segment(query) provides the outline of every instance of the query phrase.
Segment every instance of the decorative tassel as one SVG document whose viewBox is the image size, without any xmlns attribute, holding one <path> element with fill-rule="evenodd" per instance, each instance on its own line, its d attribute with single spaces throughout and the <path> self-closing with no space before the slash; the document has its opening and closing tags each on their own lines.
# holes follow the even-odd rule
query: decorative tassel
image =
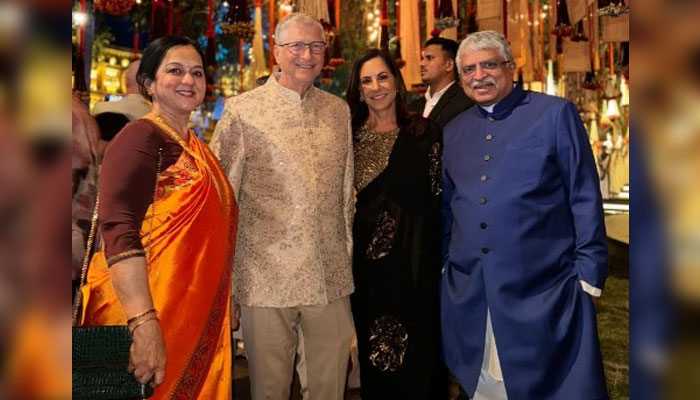
<svg viewBox="0 0 700 400">
<path fill-rule="evenodd" d="M 581 86 L 583 89 L 596 91 L 602 88 L 600 84 L 597 80 L 595 72 L 593 68 L 591 68 L 591 71 L 586 73 L 584 80 L 584 81 Z M 593 64 L 593 61 L 590 63 Z"/>
<path fill-rule="evenodd" d="M 401 50 L 401 45 L 400 40 L 396 40 L 396 46 L 393 57 L 398 68 L 402 68 L 405 64 L 405 62 L 402 57 Z"/>
<path fill-rule="evenodd" d="M 524 84 L 524 81 L 522 68 L 521 67 L 518 71 L 517 84 L 522 88 Z"/>
<path fill-rule="evenodd" d="M 175 31 L 176 35 L 181 35 L 182 15 L 182 10 L 178 2 L 177 6 L 176 11 L 176 29 Z"/>
<path fill-rule="evenodd" d="M 380 35 L 380 48 L 383 50 L 388 50 L 389 37 L 388 26 L 389 25 L 388 16 L 387 0 L 382 0 L 382 6 L 380 24 L 381 28 Z"/>
<path fill-rule="evenodd" d="M 334 67 L 340 66 L 345 64 L 345 61 L 342 55 L 341 42 L 339 35 L 336 35 L 332 45 L 333 51 L 330 59 L 329 64 Z"/>
<path fill-rule="evenodd" d="M 471 0 L 470 5 L 469 11 L 468 12 L 467 29 L 467 33 L 473 33 L 477 31 L 478 31 L 478 27 L 476 17 L 476 10 L 475 5 L 477 0 Z"/>
<path fill-rule="evenodd" d="M 162 37 L 166 36 L 167 32 L 167 11 L 165 3 L 163 0 L 152 0 L 151 17 L 151 35 L 150 40 L 152 41 Z"/>
<path fill-rule="evenodd" d="M 213 101 L 215 88 L 214 79 L 214 73 L 216 69 L 216 43 L 215 39 L 216 33 L 214 29 L 214 0 L 208 0 L 207 27 L 206 35 L 207 39 L 207 45 L 205 53 L 205 62 L 207 66 L 207 87 L 205 95 L 205 101 Z"/>
<path fill-rule="evenodd" d="M 571 40 L 573 42 L 587 41 L 589 40 L 585 33 L 583 22 L 583 20 L 580 20 L 577 25 L 576 31 L 572 37 Z"/>
<path fill-rule="evenodd" d="M 88 93 L 88 89 L 85 72 L 85 63 L 83 53 L 79 48 L 76 55 L 74 65 L 74 84 L 73 91 L 77 92 L 82 95 Z"/>
<path fill-rule="evenodd" d="M 206 35 L 207 39 L 206 58 L 206 62 L 208 66 L 214 67 L 216 63 L 216 46 L 215 39 L 216 33 L 214 27 L 214 0 L 208 0 L 207 26 Z"/>
<path fill-rule="evenodd" d="M 173 24 L 174 8 L 174 4 L 175 0 L 169 0 L 168 3 L 168 12 L 167 29 L 168 35 L 173 35 L 173 30 L 174 26 Z"/>
<path fill-rule="evenodd" d="M 263 44 L 261 32 L 262 32 L 262 21 L 261 0 L 255 0 L 255 11 L 254 24 L 255 32 L 252 44 L 253 54 L 250 66 L 251 77 L 255 78 L 251 79 L 251 83 L 254 83 L 255 79 L 267 73 L 267 70 Z"/>
<path fill-rule="evenodd" d="M 553 66 L 553 62 L 551 59 L 547 61 L 547 72 L 546 89 L 546 93 L 549 95 L 556 95 L 556 84 L 554 78 Z"/>
<path fill-rule="evenodd" d="M 601 115 L 600 122 L 600 126 L 604 128 L 612 125 L 612 121 L 610 119 L 607 114 L 607 112 L 602 112 Z M 603 105 L 606 110 L 607 110 L 607 100 L 603 100 Z"/>
<path fill-rule="evenodd" d="M 139 48 L 139 34 L 138 29 L 136 26 L 133 36 L 133 46 L 132 52 L 133 52 L 132 56 L 132 60 L 134 60 L 138 58 Z"/>
<path fill-rule="evenodd" d="M 606 113 L 607 117 L 612 121 L 620 117 L 620 111 L 616 100 L 614 99 L 609 99 L 607 104 L 607 108 Z"/>
<path fill-rule="evenodd" d="M 629 86 L 628 81 L 624 76 L 621 79 L 620 84 L 620 88 L 621 96 L 620 105 L 624 107 L 629 106 L 630 102 Z"/>
</svg>

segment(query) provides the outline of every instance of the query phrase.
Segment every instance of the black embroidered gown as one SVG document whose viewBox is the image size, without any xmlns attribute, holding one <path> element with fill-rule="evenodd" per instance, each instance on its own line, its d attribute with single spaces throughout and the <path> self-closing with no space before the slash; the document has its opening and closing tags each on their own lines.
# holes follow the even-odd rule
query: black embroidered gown
<svg viewBox="0 0 700 400">
<path fill-rule="evenodd" d="M 353 234 L 354 250 L 353 271 L 356 289 L 351 299 L 358 340 L 361 380 L 361 396 L 363 400 L 382 399 L 445 399 L 447 395 L 447 374 L 440 357 L 440 326 L 438 289 L 441 263 L 440 248 L 440 218 L 441 134 L 436 124 L 428 123 L 423 134 L 416 137 L 403 129 L 396 132 L 372 132 L 363 127 L 355 137 L 355 186 L 358 193 Z"/>
</svg>

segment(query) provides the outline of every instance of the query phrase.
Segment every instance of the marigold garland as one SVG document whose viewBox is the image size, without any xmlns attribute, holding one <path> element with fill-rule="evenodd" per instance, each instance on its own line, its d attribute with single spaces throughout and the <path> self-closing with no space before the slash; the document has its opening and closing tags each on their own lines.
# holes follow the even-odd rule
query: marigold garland
<svg viewBox="0 0 700 400">
<path fill-rule="evenodd" d="M 135 0 L 94 0 L 94 8 L 100 12 L 112 15 L 122 15 L 128 13 L 131 9 L 135 3 Z"/>
</svg>

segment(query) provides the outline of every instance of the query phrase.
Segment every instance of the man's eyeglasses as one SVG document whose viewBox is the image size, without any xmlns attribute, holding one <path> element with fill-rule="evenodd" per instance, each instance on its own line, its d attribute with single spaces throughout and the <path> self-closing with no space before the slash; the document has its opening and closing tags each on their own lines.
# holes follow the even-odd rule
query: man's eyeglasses
<svg viewBox="0 0 700 400">
<path fill-rule="evenodd" d="M 502 66 L 511 62 L 512 61 L 507 61 L 499 62 L 491 60 L 487 60 L 481 62 L 478 64 L 482 70 L 489 71 L 493 71 Z M 476 72 L 477 66 L 473 64 L 469 65 L 462 66 L 462 73 L 466 76 L 471 76 Z"/>
<path fill-rule="evenodd" d="M 307 43 L 303 42 L 292 42 L 278 45 L 286 48 L 294 55 L 302 55 L 306 48 L 309 48 L 312 54 L 323 54 L 325 51 L 326 43 L 322 41 L 318 41 L 314 42 Z"/>
</svg>

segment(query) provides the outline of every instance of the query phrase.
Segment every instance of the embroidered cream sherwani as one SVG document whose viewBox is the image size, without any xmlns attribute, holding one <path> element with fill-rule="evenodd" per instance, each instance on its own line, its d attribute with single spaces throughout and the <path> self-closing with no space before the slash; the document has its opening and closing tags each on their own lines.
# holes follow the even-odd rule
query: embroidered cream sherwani
<svg viewBox="0 0 700 400">
<path fill-rule="evenodd" d="M 240 305 L 258 307 L 287 307 L 325 304 L 351 293 L 354 289 L 351 269 L 353 201 L 353 157 L 349 110 L 345 102 L 333 95 L 312 87 L 302 99 L 299 94 L 278 84 L 276 75 L 263 86 L 227 100 L 222 118 L 217 124 L 211 143 L 214 153 L 219 157 L 233 187 L 240 210 L 233 274 L 234 293 Z"/>
</svg>

